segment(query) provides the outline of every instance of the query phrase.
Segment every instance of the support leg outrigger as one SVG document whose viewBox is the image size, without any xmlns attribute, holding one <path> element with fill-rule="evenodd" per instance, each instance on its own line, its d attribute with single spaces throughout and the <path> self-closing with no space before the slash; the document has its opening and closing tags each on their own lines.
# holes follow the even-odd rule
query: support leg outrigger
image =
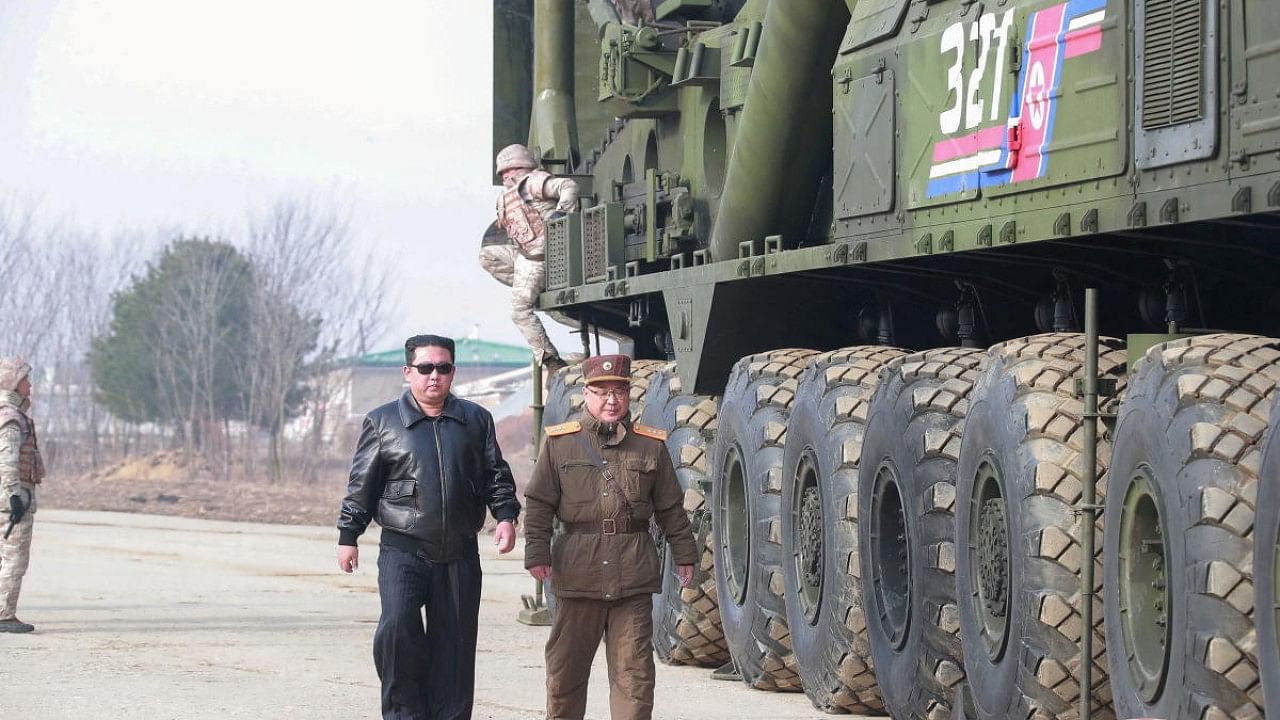
<svg viewBox="0 0 1280 720">
<path fill-rule="evenodd" d="M 535 590 L 533 595 L 521 595 L 523 608 L 518 613 L 517 621 L 523 624 L 535 626 L 548 626 L 552 624 L 552 614 L 545 601 L 542 581 L 535 580 Z M 533 411 L 533 446 L 536 452 L 540 446 L 543 410 L 543 379 L 542 367 L 536 359 L 532 365 L 533 395 L 531 407 Z"/>
</svg>

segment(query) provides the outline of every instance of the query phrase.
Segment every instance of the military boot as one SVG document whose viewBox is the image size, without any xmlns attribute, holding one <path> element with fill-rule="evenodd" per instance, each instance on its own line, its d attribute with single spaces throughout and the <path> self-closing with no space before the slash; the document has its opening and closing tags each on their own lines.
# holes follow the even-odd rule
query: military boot
<svg viewBox="0 0 1280 720">
<path fill-rule="evenodd" d="M 7 620 L 0 620 L 0 633 L 28 633 L 34 631 L 34 626 L 30 624 L 21 621 L 15 617 Z"/>
</svg>

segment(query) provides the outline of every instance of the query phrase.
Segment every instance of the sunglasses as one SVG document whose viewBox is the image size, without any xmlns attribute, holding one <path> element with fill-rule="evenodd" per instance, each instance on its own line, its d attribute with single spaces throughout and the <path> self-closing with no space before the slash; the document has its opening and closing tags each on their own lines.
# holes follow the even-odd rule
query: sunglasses
<svg viewBox="0 0 1280 720">
<path fill-rule="evenodd" d="M 441 375 L 449 375 L 454 371 L 455 367 L 454 363 L 445 362 L 443 363 L 426 363 L 408 366 L 417 370 L 417 372 L 424 376 L 429 375 L 433 372 L 437 372 Z"/>
</svg>

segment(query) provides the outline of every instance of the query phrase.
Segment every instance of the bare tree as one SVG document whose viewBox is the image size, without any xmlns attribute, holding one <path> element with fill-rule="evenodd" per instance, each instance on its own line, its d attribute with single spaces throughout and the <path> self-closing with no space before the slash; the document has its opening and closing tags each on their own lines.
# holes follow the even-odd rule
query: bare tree
<svg viewBox="0 0 1280 720">
<path fill-rule="evenodd" d="M 38 360 L 49 339 L 49 329 L 63 307 L 62 289 L 67 280 L 66 276 L 56 272 L 57 263 L 50 238 L 38 229 L 34 213 L 29 206 L 17 200 L 0 201 L 0 284 L 5 300 L 5 309 L 0 314 L 0 355 L 21 355 L 31 360 Z"/>
<path fill-rule="evenodd" d="M 252 301 L 250 355 L 246 362 L 250 390 L 248 414 L 270 433 L 269 461 L 272 478 L 280 479 L 284 473 L 283 434 L 287 418 L 298 400 L 297 383 L 304 376 L 310 380 L 309 414 L 319 427 L 330 390 L 325 377 L 338 357 L 366 350 L 366 339 L 381 332 L 382 309 L 387 293 L 387 275 L 368 256 L 360 264 L 353 262 L 354 243 L 347 211 L 335 203 L 321 207 L 311 200 L 281 200 L 260 216 L 250 220 L 249 254 L 254 264 L 256 276 Z"/>
</svg>

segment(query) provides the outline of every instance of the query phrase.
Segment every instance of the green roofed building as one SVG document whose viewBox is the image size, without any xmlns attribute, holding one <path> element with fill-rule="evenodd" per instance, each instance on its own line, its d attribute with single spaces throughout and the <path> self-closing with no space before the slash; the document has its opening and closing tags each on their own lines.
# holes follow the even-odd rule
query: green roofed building
<svg viewBox="0 0 1280 720">
<path fill-rule="evenodd" d="M 468 377 L 459 376 L 454 382 L 466 382 L 483 377 L 494 372 L 500 372 L 520 367 L 531 366 L 531 353 L 528 347 L 470 338 L 455 339 L 456 347 L 455 353 L 460 372 L 473 373 Z M 349 364 L 362 367 L 388 367 L 401 368 L 404 364 L 404 353 L 402 349 L 398 349 L 369 354 L 347 360 Z"/>
<path fill-rule="evenodd" d="M 404 365 L 404 352 L 402 347 L 346 359 L 340 362 L 339 382 L 346 387 L 344 402 L 348 416 L 361 416 L 375 407 L 398 397 L 404 387 L 401 369 Z M 457 367 L 454 383 L 455 387 L 491 376 L 531 367 L 532 353 L 526 346 L 501 343 L 474 338 L 456 338 L 455 360 Z"/>
</svg>

